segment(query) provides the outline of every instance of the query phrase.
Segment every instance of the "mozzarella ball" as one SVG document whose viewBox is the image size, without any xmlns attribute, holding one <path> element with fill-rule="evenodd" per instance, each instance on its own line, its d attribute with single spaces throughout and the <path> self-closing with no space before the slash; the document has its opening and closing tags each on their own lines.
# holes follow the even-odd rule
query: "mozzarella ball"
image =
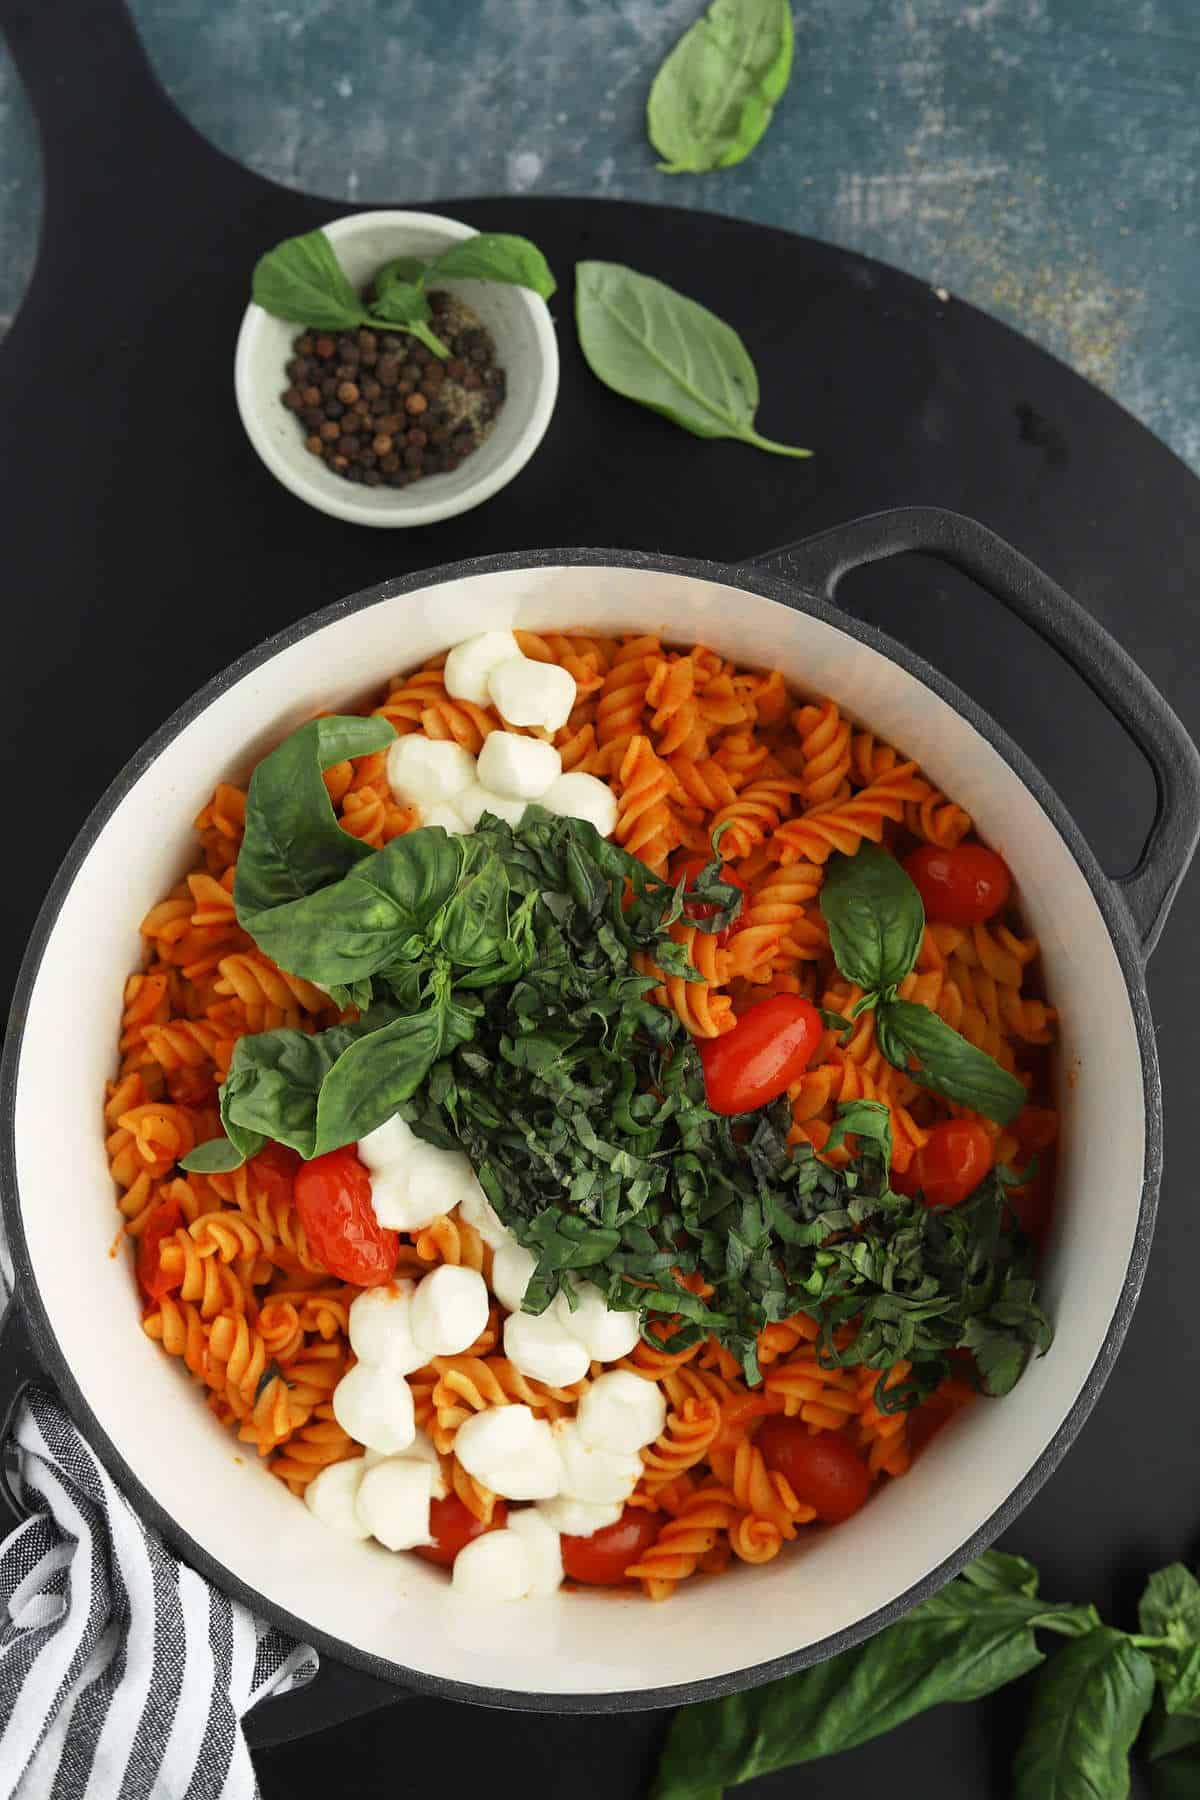
<svg viewBox="0 0 1200 1800">
<path fill-rule="evenodd" d="M 605 1362 L 615 1361 L 630 1354 L 640 1339 L 639 1313 L 635 1310 L 621 1311 L 609 1308 L 600 1290 L 590 1281 L 571 1282 L 576 1303 L 572 1309 L 566 1292 L 560 1290 L 551 1309 L 567 1331 L 580 1340 L 587 1350 L 590 1358 Z"/>
<path fill-rule="evenodd" d="M 457 1459 L 466 1472 L 505 1498 L 517 1500 L 547 1499 L 560 1489 L 561 1463 L 547 1423 L 522 1404 L 489 1408 L 466 1419 L 457 1431 L 454 1447 Z"/>
<path fill-rule="evenodd" d="M 578 1406 L 576 1420 L 579 1433 L 588 1444 L 599 1449 L 621 1453 L 633 1453 L 655 1441 L 662 1433 L 666 1420 L 666 1402 L 658 1384 L 627 1370 L 612 1370 L 600 1375 L 589 1385 Z"/>
<path fill-rule="evenodd" d="M 443 1265 L 426 1276 L 418 1285 L 411 1304 L 412 1330 L 415 1341 L 430 1356 L 452 1356 L 465 1351 L 479 1336 L 487 1322 L 489 1309 L 488 1289 L 482 1275 L 472 1268 Z"/>
<path fill-rule="evenodd" d="M 397 1551 L 432 1542 L 429 1532 L 429 1511 L 433 1488 L 433 1470 L 427 1463 L 403 1457 L 391 1457 L 377 1463 L 363 1474 L 357 1493 L 356 1512 L 360 1524 L 389 1550 Z"/>
<path fill-rule="evenodd" d="M 623 1501 L 628 1498 L 642 1472 L 641 1458 L 635 1453 L 619 1453 L 596 1447 L 586 1442 L 574 1419 L 562 1419 L 554 1422 L 550 1430 L 563 1467 L 558 1491 L 575 1498 L 599 1503 Z"/>
<path fill-rule="evenodd" d="M 449 802 L 475 779 L 475 758 L 455 742 L 431 740 L 419 733 L 410 733 L 396 739 L 387 754 L 387 778 L 395 799 L 402 804 L 414 804 L 421 808 Z"/>
<path fill-rule="evenodd" d="M 522 1599 L 530 1592 L 534 1577 L 530 1556 L 523 1538 L 505 1529 L 482 1534 L 465 1545 L 454 1559 L 451 1588 L 475 1602 L 507 1602 Z"/>
<path fill-rule="evenodd" d="M 535 1257 L 511 1237 L 495 1250 L 491 1280 L 492 1291 L 507 1311 L 514 1314 L 520 1311 L 525 1292 L 537 1266 Z"/>
<path fill-rule="evenodd" d="M 581 1500 L 565 1495 L 559 1495 L 550 1499 L 539 1501 L 536 1510 L 554 1530 L 564 1535 L 577 1536 L 590 1536 L 619 1520 L 624 1510 L 624 1500 L 600 1503 Z"/>
<path fill-rule="evenodd" d="M 583 772 L 573 771 L 561 775 L 539 796 L 538 803 L 551 813 L 583 820 L 592 824 L 601 836 L 609 837 L 615 828 L 618 814 L 617 799 L 606 782 Z"/>
<path fill-rule="evenodd" d="M 485 1243 L 496 1252 L 513 1241 L 510 1234 L 489 1201 L 482 1187 L 472 1172 L 470 1188 L 464 1191 L 459 1203 L 460 1214 L 479 1234 Z"/>
<path fill-rule="evenodd" d="M 507 1529 L 523 1542 L 530 1562 L 532 1577 L 529 1593 L 534 1596 L 552 1593 L 560 1586 L 564 1573 L 558 1532 L 535 1507 L 512 1512 L 509 1516 Z"/>
<path fill-rule="evenodd" d="M 490 704 L 488 678 L 495 667 L 504 662 L 520 658 L 522 654 L 512 631 L 489 631 L 465 640 L 450 651 L 444 664 L 443 678 L 447 693 L 452 697 L 483 707 Z"/>
<path fill-rule="evenodd" d="M 445 1498 L 449 1490 L 442 1473 L 441 1461 L 431 1439 L 418 1428 L 411 1445 L 395 1457 L 388 1457 L 381 1452 L 369 1449 L 365 1450 L 361 1461 L 364 1472 L 382 1462 L 399 1458 L 429 1465 L 432 1472 L 432 1492 L 434 1498 Z"/>
<path fill-rule="evenodd" d="M 397 1113 L 358 1140 L 357 1151 L 358 1158 L 371 1173 L 381 1172 L 392 1165 L 403 1163 L 418 1140 L 407 1123 Z"/>
<path fill-rule="evenodd" d="M 505 1321 L 503 1337 L 505 1356 L 523 1375 L 555 1387 L 564 1387 L 581 1380 L 588 1374 L 590 1358 L 586 1347 L 566 1330 L 550 1308 L 540 1316 L 513 1311 Z"/>
<path fill-rule="evenodd" d="M 365 1539 L 370 1533 L 357 1516 L 355 1503 L 360 1484 L 364 1476 L 364 1458 L 354 1458 L 326 1466 L 308 1484 L 304 1493 L 305 1502 L 311 1512 L 324 1524 L 350 1538 Z"/>
<path fill-rule="evenodd" d="M 416 1138 L 404 1164 L 405 1206 L 412 1223 L 399 1229 L 420 1230 L 442 1214 L 450 1213 L 470 1190 L 475 1179 L 469 1160 L 462 1152 L 445 1150 Z"/>
<path fill-rule="evenodd" d="M 427 827 L 438 827 L 453 835 L 462 834 L 465 829 L 464 822 L 460 814 L 450 802 L 444 802 L 427 807 L 421 807 L 420 820 L 421 825 Z"/>
<path fill-rule="evenodd" d="M 332 1393 L 332 1407 L 336 1421 L 354 1441 L 387 1454 L 394 1454 L 408 1448 L 414 1442 L 415 1428 L 413 1397 L 406 1380 L 393 1372 L 365 1363 L 357 1363 L 337 1384 Z"/>
<path fill-rule="evenodd" d="M 406 1280 L 391 1282 L 362 1291 L 351 1304 L 349 1311 L 349 1337 L 351 1346 L 360 1362 L 381 1366 L 403 1376 L 421 1367 L 429 1359 L 413 1337 L 411 1309 L 414 1283 Z"/>
<path fill-rule="evenodd" d="M 496 795 L 524 801 L 537 800 L 561 774 L 561 755 L 554 746 L 539 739 L 494 730 L 486 739 L 478 757 L 478 780 L 485 789 Z"/>
<path fill-rule="evenodd" d="M 527 804 L 525 800 L 517 800 L 491 792 L 477 782 L 455 797 L 455 807 L 462 819 L 466 830 L 473 831 L 485 812 L 504 820 L 515 828 L 521 823 Z"/>
<path fill-rule="evenodd" d="M 519 655 L 492 667 L 487 681 L 490 698 L 505 721 L 513 725 L 558 730 L 566 723 L 576 701 L 576 682 L 568 672 L 555 664 L 539 663 Z"/>
</svg>

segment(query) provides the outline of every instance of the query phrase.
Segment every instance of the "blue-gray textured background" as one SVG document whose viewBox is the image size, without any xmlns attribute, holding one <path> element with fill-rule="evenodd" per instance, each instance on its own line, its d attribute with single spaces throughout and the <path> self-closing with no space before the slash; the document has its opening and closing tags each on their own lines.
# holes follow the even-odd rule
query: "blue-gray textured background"
<svg viewBox="0 0 1200 1800">
<path fill-rule="evenodd" d="M 644 99 L 654 69 L 703 0 L 153 0 L 132 0 L 132 10 L 162 82 L 193 123 L 224 151 L 283 183 L 354 203 L 444 201 L 487 192 L 612 195 L 718 210 L 832 240 L 894 263 L 1014 324 L 1113 394 L 1200 470 L 1200 0 L 828 0 L 795 8 L 797 47 L 793 82 L 761 147 L 739 168 L 702 178 L 661 176 L 644 135 Z M 41 195 L 35 135 L 24 95 L 0 50 L 0 328 L 16 311 L 33 264 Z"/>
</svg>

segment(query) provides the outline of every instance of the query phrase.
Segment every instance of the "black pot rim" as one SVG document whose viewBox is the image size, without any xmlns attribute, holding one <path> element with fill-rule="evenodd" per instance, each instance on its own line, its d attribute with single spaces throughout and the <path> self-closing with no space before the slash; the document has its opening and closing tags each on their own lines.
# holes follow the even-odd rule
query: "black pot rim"
<svg viewBox="0 0 1200 1800">
<path fill-rule="evenodd" d="M 111 783 L 82 826 L 48 890 L 19 970 L 0 1070 L 0 1203 L 16 1273 L 16 1293 L 46 1370 L 89 1442 L 136 1509 L 188 1563 L 256 1613 L 336 1659 L 406 1690 L 492 1708 L 581 1714 L 650 1710 L 690 1703 L 750 1688 L 826 1659 L 867 1639 L 933 1593 L 1009 1527 L 1061 1461 L 1095 1404 L 1123 1342 L 1141 1288 L 1153 1232 L 1162 1163 L 1161 1087 L 1141 950 L 1128 910 L 1062 802 L 1025 754 L 982 708 L 930 664 L 874 627 L 843 613 L 832 603 L 758 568 L 631 551 L 586 548 L 516 552 L 460 561 L 374 585 L 299 620 L 249 651 L 211 679 L 154 733 Z M 844 1630 L 783 1656 L 697 1681 L 655 1688 L 597 1693 L 555 1693 L 494 1689 L 433 1675 L 375 1656 L 311 1626 L 241 1580 L 172 1519 L 131 1470 L 118 1447 L 100 1426 L 64 1357 L 34 1277 L 23 1230 L 15 1169 L 15 1102 L 24 1022 L 50 934 L 76 876 L 118 804 L 172 740 L 235 683 L 314 631 L 382 602 L 469 576 L 527 570 L 599 566 L 671 574 L 737 587 L 817 618 L 895 662 L 945 701 L 992 745 L 1046 812 L 1082 871 L 1110 933 L 1125 982 L 1137 1037 L 1145 1097 L 1145 1151 L 1138 1219 L 1120 1297 L 1079 1395 L 1025 1477 L 980 1528 L 903 1594 Z"/>
</svg>

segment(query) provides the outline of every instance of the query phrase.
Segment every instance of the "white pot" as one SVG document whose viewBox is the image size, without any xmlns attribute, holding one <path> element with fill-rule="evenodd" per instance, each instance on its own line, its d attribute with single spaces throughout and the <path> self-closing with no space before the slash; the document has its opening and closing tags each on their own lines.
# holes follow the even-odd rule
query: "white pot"
<svg viewBox="0 0 1200 1800">
<path fill-rule="evenodd" d="M 302 1637 L 396 1682 L 490 1704 L 580 1710 L 667 1704 L 760 1681 L 847 1647 L 932 1590 L 1009 1523 L 1064 1452 L 1105 1380 L 1137 1296 L 1150 1236 L 1161 1152 L 1159 1084 L 1141 966 L 1197 837 L 1200 766 L 1182 727 L 1121 651 L 1066 596 L 982 528 L 945 513 L 884 514 L 740 571 L 626 552 L 551 552 L 497 557 L 382 584 L 291 628 L 221 675 L 165 725 L 111 787 L 79 837 L 45 904 L 20 978 L 3 1073 L 4 1207 L 23 1299 L 43 1362 L 84 1431 L 138 1506 L 196 1566 Z M 316 710 L 361 705 L 386 677 L 475 632 L 508 627 L 651 632 L 782 672 L 908 751 L 972 816 L 1014 869 L 1029 924 L 1042 943 L 1047 989 L 1060 1014 L 1063 1131 L 1055 1234 L 1043 1268 L 1043 1292 L 1057 1338 L 1008 1399 L 977 1405 L 857 1517 L 766 1566 L 683 1587 L 662 1607 L 631 1594 L 579 1593 L 484 1610 L 460 1600 L 437 1569 L 328 1532 L 215 1421 L 182 1371 L 140 1332 L 138 1299 L 125 1258 L 109 1256 L 117 1222 L 99 1122 L 99 1098 L 112 1071 L 123 981 L 139 959 L 138 921 L 194 858 L 193 818 L 220 779 L 241 779 L 255 760 Z M 969 570 L 1064 649 L 1118 711 L 1155 764 L 1166 805 L 1144 863 L 1123 896 L 1103 875 L 1059 803 L 1000 730 L 918 659 L 780 576 L 831 592 L 844 568 L 910 547 L 928 549 Z"/>
</svg>

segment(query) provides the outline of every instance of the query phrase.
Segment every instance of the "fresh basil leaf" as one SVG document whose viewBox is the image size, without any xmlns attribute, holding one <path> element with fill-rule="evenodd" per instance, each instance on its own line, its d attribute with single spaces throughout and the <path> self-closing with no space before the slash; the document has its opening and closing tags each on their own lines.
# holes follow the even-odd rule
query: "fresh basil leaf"
<svg viewBox="0 0 1200 1800">
<path fill-rule="evenodd" d="M 456 891 L 440 914 L 437 943 L 452 963 L 468 968 L 479 968 L 495 962 L 501 945 L 507 941 L 509 933 L 508 911 L 510 890 L 507 873 L 501 858 L 486 846 L 468 837 L 463 868 Z"/>
<path fill-rule="evenodd" d="M 1086 1796 L 1088 1800 L 1125 1800 L 1130 1790 L 1129 1754 L 1154 1696 L 1154 1671 L 1147 1657 L 1121 1632 L 1102 1626 L 1059 1651 L 1039 1676 L 1026 1731 L 1017 1752 L 1013 1773 L 1013 1800 L 1048 1800 L 1052 1796 Z"/>
<path fill-rule="evenodd" d="M 401 256 L 389 260 L 376 271 L 372 284 L 377 295 L 394 283 L 403 282 L 421 286 L 428 266 L 428 260 L 412 256 Z"/>
<path fill-rule="evenodd" d="M 1165 1657 L 1161 1650 L 1143 1646 L 1154 1666 L 1165 1708 L 1169 1714 L 1200 1718 L 1200 1646 L 1193 1645 L 1185 1650 L 1177 1651 Z"/>
<path fill-rule="evenodd" d="M 232 1172 L 241 1166 L 247 1158 L 247 1153 L 236 1146 L 228 1136 L 219 1136 L 197 1145 L 180 1162 L 180 1166 L 190 1173 L 211 1174 Z"/>
<path fill-rule="evenodd" d="M 318 229 L 283 241 L 259 260 L 252 276 L 252 299 L 269 313 L 320 330 L 339 332 L 354 329 L 367 321 L 367 313 L 337 261 L 336 256 L 324 232 Z"/>
<path fill-rule="evenodd" d="M 892 1000 L 881 1003 L 876 1012 L 876 1040 L 884 1057 L 924 1087 L 964 1105 L 1001 1124 L 1011 1124 L 1027 1100 L 1023 1084 L 949 1026 L 929 1008 L 909 1001 Z"/>
<path fill-rule="evenodd" d="M 1195 1800 L 1200 1791 L 1200 1743 L 1150 1763 L 1150 1786 L 1151 1800 Z"/>
<path fill-rule="evenodd" d="M 817 1011 L 823 1025 L 828 1029 L 836 1031 L 839 1035 L 839 1043 L 844 1043 L 853 1032 L 853 1022 L 840 1013 L 818 1006 Z"/>
<path fill-rule="evenodd" d="M 1167 1714 L 1160 1693 L 1152 1709 L 1150 1724 L 1143 1733 L 1138 1746 L 1148 1759 L 1152 1800 L 1194 1800 L 1200 1789 L 1200 1718 L 1190 1714 Z"/>
<path fill-rule="evenodd" d="M 413 322 L 427 321 L 432 315 L 428 299 L 422 287 L 415 283 L 401 280 L 393 280 L 379 290 L 377 298 L 372 304 L 372 312 L 389 324 L 407 325 Z"/>
<path fill-rule="evenodd" d="M 255 1148 L 245 1150 L 248 1157 L 270 1140 L 283 1143 L 307 1159 L 316 1154 L 317 1103 L 323 1080 L 365 1027 L 361 1026 L 337 1026 L 313 1035 L 286 1027 L 238 1039 L 228 1075 L 221 1091 L 221 1116 L 228 1135 L 237 1146 L 255 1140 Z"/>
<path fill-rule="evenodd" d="M 513 234 L 479 233 L 454 244 L 434 260 L 427 272 L 427 282 L 457 279 L 475 279 L 524 286 L 548 301 L 556 291 L 557 284 L 541 251 L 528 239 Z"/>
<path fill-rule="evenodd" d="M 769 125 L 774 107 L 787 87 L 792 65 L 793 29 L 789 0 L 713 0 L 706 13 L 684 33 L 662 64 L 652 84 L 646 110 L 649 139 L 664 161 L 658 167 L 666 173 L 698 173 L 736 165 L 754 149 Z"/>
<path fill-rule="evenodd" d="M 936 1705 L 972 1701 L 998 1689 L 1043 1662 L 1033 1631 L 1082 1609 L 1056 1607 L 1033 1596 L 960 1578 L 866 1643 L 796 1675 L 724 1699 L 683 1708 L 675 1715 L 649 1800 L 698 1800 L 727 1786 L 866 1743 Z M 1050 1787 L 1039 1791 L 1038 1800 L 1049 1800 Z"/>
<path fill-rule="evenodd" d="M 316 1107 L 315 1154 L 321 1154 L 358 1139 L 391 1117 L 401 1105 L 411 1099 L 436 1062 L 473 1036 L 474 1018 L 454 1003 L 447 982 L 425 1011 L 403 1017 L 349 1045 L 323 1078 Z"/>
<path fill-rule="evenodd" d="M 837 1149 L 842 1147 L 848 1137 L 853 1136 L 864 1139 L 874 1147 L 885 1165 L 890 1164 L 892 1144 L 891 1115 L 888 1107 L 879 1101 L 859 1100 L 839 1105 L 835 1122 L 827 1140 L 826 1149 Z"/>
<path fill-rule="evenodd" d="M 353 1007 L 364 1013 L 372 1003 L 375 995 L 371 978 L 364 978 L 347 985 L 343 984 L 332 984 L 329 989 L 329 997 L 333 1005 L 342 1010 Z"/>
<path fill-rule="evenodd" d="M 1139 1603 L 1139 1623 L 1141 1632 L 1147 1635 L 1167 1638 L 1179 1649 L 1200 1643 L 1200 1583 L 1194 1574 L 1181 1563 L 1173 1563 L 1151 1574 Z"/>
<path fill-rule="evenodd" d="M 917 889 L 899 862 L 885 851 L 865 841 L 855 855 L 831 854 L 820 893 L 820 908 L 827 925 L 835 963 L 844 977 L 869 993 L 896 986 L 915 966 L 925 927 L 924 907 Z"/>
<path fill-rule="evenodd" d="M 991 1592 L 1015 1593 L 1027 1597 L 1037 1596 L 1039 1577 L 1036 1567 L 1024 1558 L 990 1548 L 975 1559 L 962 1571 L 961 1580 L 970 1586 Z"/>
<path fill-rule="evenodd" d="M 346 716 L 316 719 L 294 731 L 256 767 L 247 792 L 245 833 L 235 868 L 234 903 L 239 923 L 254 936 L 261 915 L 336 882 L 371 851 L 369 847 L 340 828 L 322 778 L 322 771 L 343 760 L 383 749 L 396 735 L 387 719 Z"/>
<path fill-rule="evenodd" d="M 594 375 L 615 391 L 655 411 L 701 438 L 733 438 L 775 454 L 804 459 L 812 452 L 764 438 L 753 427 L 760 394 L 756 369 L 739 336 L 729 325 L 702 306 L 660 282 L 621 265 L 586 260 L 576 265 L 576 320 L 581 349 Z"/>
<path fill-rule="evenodd" d="M 404 834 L 358 862 L 343 879 L 288 904 L 252 916 L 249 927 L 259 947 L 285 969 L 326 986 L 347 985 L 375 975 L 393 963 L 413 960 L 429 950 L 428 930 L 457 887 L 463 856 L 461 840 L 438 827 L 423 827 Z"/>
</svg>

